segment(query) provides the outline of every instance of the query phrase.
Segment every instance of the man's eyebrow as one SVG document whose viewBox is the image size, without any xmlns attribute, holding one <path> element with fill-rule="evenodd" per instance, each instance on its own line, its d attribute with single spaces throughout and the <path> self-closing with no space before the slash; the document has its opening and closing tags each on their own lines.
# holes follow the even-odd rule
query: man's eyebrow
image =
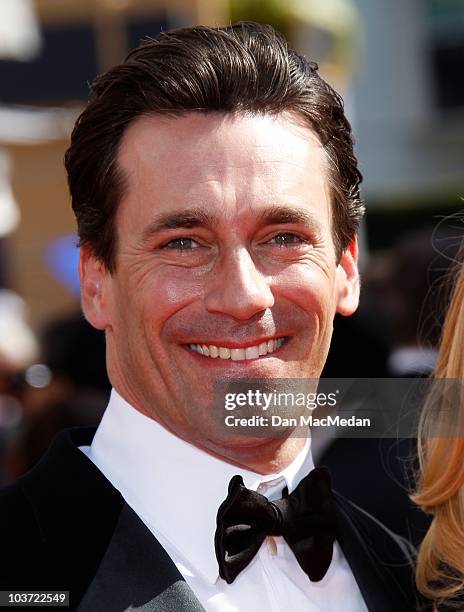
<svg viewBox="0 0 464 612">
<path fill-rule="evenodd" d="M 216 226 L 219 222 L 217 218 L 201 208 L 192 209 L 160 214 L 155 217 L 143 232 L 142 238 L 142 242 L 146 242 L 150 240 L 152 236 L 159 232 L 171 229 L 176 229 L 200 227 L 212 228 Z M 272 206 L 263 210 L 258 217 L 260 223 L 264 225 L 295 224 L 302 225 L 312 230 L 317 234 L 322 230 L 320 224 L 314 216 L 309 212 L 297 207 L 281 206 Z"/>
<path fill-rule="evenodd" d="M 142 237 L 142 241 L 146 242 L 155 234 L 161 231 L 180 228 L 207 227 L 212 227 L 216 221 L 212 215 L 201 209 L 190 209 L 181 211 L 160 214 L 156 216 L 144 231 Z"/>
<path fill-rule="evenodd" d="M 321 231 L 321 226 L 319 221 L 309 212 L 297 207 L 279 206 L 273 206 L 261 212 L 261 222 L 268 225 L 279 224 L 294 224 L 303 225 L 318 233 Z"/>
</svg>

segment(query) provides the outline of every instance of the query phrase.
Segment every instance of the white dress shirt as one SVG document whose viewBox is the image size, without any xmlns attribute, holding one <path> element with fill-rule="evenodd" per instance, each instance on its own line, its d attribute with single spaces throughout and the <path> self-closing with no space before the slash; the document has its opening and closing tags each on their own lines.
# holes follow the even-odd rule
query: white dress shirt
<svg viewBox="0 0 464 612">
<path fill-rule="evenodd" d="M 236 474 L 242 475 L 245 486 L 272 499 L 279 499 L 286 485 L 290 493 L 308 472 L 314 468 L 308 440 L 304 449 L 289 466 L 277 474 L 265 476 L 231 465 L 200 450 L 170 433 L 156 422 L 134 409 L 113 389 L 108 406 L 91 445 L 80 448 L 109 480 L 162 545 L 203 606 L 207 611 L 236 612 L 279 611 L 368 612 L 350 568 L 339 546 L 335 542 L 332 562 L 326 576 L 320 582 L 312 582 L 300 567 L 291 550 L 282 537 L 268 537 L 253 560 L 230 585 L 219 577 L 214 545 L 217 510 L 227 494 L 229 481 Z"/>
</svg>

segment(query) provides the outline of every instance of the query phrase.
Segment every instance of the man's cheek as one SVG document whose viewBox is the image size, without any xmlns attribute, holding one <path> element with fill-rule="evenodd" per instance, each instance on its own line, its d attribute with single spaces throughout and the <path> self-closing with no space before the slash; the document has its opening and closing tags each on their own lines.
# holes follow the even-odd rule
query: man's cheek
<svg viewBox="0 0 464 612">
<path fill-rule="evenodd" d="M 193 301 L 202 297 L 204 293 L 204 286 L 203 282 L 192 278 L 186 279 L 184 277 L 180 283 L 173 277 L 165 280 L 156 287 L 153 293 L 153 298 L 159 306 L 168 311 L 177 309 Z"/>
<path fill-rule="evenodd" d="M 321 311 L 330 310 L 332 302 L 334 302 L 333 289 L 333 283 L 328 282 L 328 279 L 308 270 L 305 274 L 290 274 L 286 277 L 282 275 L 276 279 L 275 289 L 279 294 L 295 304 L 307 312 Z"/>
</svg>

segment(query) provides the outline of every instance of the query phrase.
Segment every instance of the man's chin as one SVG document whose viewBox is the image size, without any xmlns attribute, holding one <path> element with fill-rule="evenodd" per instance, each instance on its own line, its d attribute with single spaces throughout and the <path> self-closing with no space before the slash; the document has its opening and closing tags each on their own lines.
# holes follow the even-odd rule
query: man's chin
<svg viewBox="0 0 464 612">
<path fill-rule="evenodd" d="M 266 462 L 266 457 L 273 457 L 277 449 L 283 445 L 287 440 L 293 436 L 297 438 L 302 436 L 295 435 L 295 428 L 281 428 L 273 432 L 267 432 L 255 437 L 251 435 L 237 435 L 219 436 L 208 438 L 197 438 L 191 442 L 200 449 L 218 458 L 241 467 L 252 469 L 262 462 Z"/>
<path fill-rule="evenodd" d="M 282 423 L 283 419 L 270 415 L 253 414 L 247 417 L 237 416 L 230 412 L 221 415 L 216 412 L 210 419 L 205 420 L 202 430 L 193 436 L 192 443 L 217 449 L 232 449 L 237 451 L 274 445 L 279 446 L 282 442 L 291 437 L 306 437 L 306 431 L 294 424 Z"/>
</svg>

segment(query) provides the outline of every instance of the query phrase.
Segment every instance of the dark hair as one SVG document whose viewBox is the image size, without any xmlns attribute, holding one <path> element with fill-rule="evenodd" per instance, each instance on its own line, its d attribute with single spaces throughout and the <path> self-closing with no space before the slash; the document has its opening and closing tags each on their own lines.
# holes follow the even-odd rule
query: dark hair
<svg viewBox="0 0 464 612">
<path fill-rule="evenodd" d="M 334 241 L 338 256 L 344 251 L 356 233 L 363 209 L 358 186 L 362 180 L 353 151 L 351 128 L 344 114 L 342 98 L 319 76 L 317 64 L 306 59 L 287 47 L 285 39 L 270 26 L 251 22 L 241 22 L 224 28 L 213 28 L 202 26 L 183 28 L 161 33 L 131 52 L 124 61 L 96 79 L 92 85 L 89 103 L 76 122 L 65 158 L 73 209 L 77 219 L 80 245 L 89 245 L 110 271 L 114 271 L 117 246 L 115 219 L 117 207 L 125 188 L 124 177 L 117 164 L 118 148 L 125 129 L 139 116 L 156 113 L 179 116 L 189 112 L 243 112 L 276 114 L 286 112 L 297 114 L 316 132 L 324 147 L 328 159 L 329 179 L 333 195 Z"/>
</svg>

